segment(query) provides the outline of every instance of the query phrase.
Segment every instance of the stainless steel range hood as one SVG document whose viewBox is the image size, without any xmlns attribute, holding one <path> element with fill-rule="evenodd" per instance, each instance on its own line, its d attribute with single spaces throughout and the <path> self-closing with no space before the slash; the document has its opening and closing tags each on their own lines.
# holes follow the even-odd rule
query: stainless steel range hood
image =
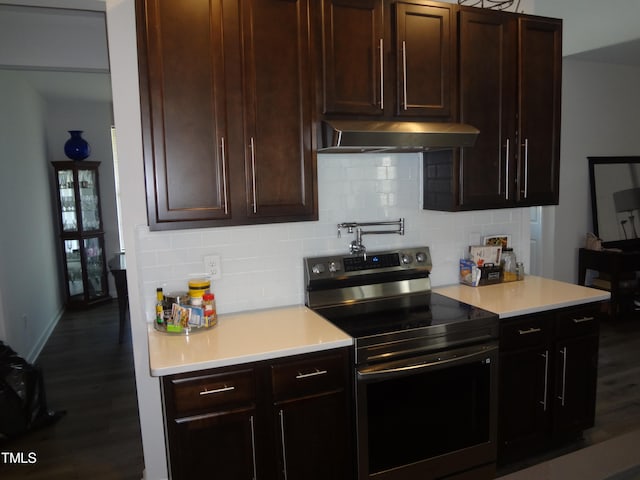
<svg viewBox="0 0 640 480">
<path fill-rule="evenodd" d="M 330 120 L 322 123 L 323 144 L 317 153 L 351 153 L 374 152 L 416 152 L 448 148 L 473 146 L 480 130 L 467 124 L 456 123 L 389 121 Z"/>
</svg>

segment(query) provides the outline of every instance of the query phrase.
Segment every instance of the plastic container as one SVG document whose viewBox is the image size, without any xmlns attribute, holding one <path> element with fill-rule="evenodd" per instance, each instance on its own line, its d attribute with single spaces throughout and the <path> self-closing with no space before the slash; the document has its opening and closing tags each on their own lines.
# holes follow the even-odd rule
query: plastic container
<svg viewBox="0 0 640 480">
<path fill-rule="evenodd" d="M 191 300 L 190 304 L 199 306 L 202 305 L 202 298 L 205 293 L 209 293 L 211 283 L 209 279 L 203 279 L 193 279 L 188 282 L 189 291 L 188 293 Z"/>
</svg>

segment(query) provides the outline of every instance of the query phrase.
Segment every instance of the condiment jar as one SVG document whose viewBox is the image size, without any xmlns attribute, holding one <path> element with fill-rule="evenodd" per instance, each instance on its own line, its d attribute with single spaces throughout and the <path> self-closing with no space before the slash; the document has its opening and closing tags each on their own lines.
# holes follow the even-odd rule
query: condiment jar
<svg viewBox="0 0 640 480">
<path fill-rule="evenodd" d="M 205 293 L 202 298 L 203 299 L 204 321 L 204 327 L 210 327 L 214 326 L 217 322 L 217 312 L 215 302 L 215 297 L 213 293 Z"/>
<path fill-rule="evenodd" d="M 517 272 L 516 267 L 516 263 L 517 263 L 515 254 L 512 248 L 505 248 L 502 250 L 501 263 L 503 270 L 503 281 L 506 282 L 514 281 L 518 280 Z"/>
</svg>

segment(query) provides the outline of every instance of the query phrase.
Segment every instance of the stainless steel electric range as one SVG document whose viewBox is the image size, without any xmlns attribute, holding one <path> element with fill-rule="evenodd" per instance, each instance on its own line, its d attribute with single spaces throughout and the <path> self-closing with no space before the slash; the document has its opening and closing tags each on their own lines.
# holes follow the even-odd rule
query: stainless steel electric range
<svg viewBox="0 0 640 480">
<path fill-rule="evenodd" d="M 455 480 L 493 478 L 495 472 L 496 440 L 498 337 L 498 317 L 493 313 L 462 303 L 432 292 L 430 276 L 432 265 L 429 247 L 421 247 L 344 256 L 339 255 L 308 258 L 304 260 L 307 305 L 354 338 L 355 350 L 354 380 L 358 467 L 358 479 L 437 479 L 456 475 Z"/>
</svg>

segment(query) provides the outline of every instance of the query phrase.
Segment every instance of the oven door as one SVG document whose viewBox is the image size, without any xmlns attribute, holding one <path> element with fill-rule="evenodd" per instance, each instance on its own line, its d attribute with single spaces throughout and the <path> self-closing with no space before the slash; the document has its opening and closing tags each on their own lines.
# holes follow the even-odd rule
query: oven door
<svg viewBox="0 0 640 480">
<path fill-rule="evenodd" d="M 437 479 L 456 473 L 467 479 L 463 472 L 469 471 L 469 478 L 494 478 L 496 454 L 498 342 L 485 344 L 463 347 L 400 361 L 358 367 L 356 373 L 356 400 L 358 431 L 358 463 L 359 479 L 401 480 L 408 479 Z"/>
</svg>

